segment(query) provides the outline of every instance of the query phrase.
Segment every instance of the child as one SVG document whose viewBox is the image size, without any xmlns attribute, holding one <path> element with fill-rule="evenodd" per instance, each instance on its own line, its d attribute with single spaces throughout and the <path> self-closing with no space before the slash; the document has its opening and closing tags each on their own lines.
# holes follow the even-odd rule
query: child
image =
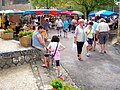
<svg viewBox="0 0 120 90">
<path fill-rule="evenodd" d="M 89 57 L 90 56 L 89 52 L 92 48 L 93 39 L 94 33 L 94 28 L 91 26 L 93 26 L 93 22 L 89 22 L 89 23 L 85 30 L 86 32 L 87 37 L 87 41 L 88 45 L 86 45 L 87 47 L 86 48 L 87 52 L 86 56 Z"/>
<path fill-rule="evenodd" d="M 56 62 L 56 66 L 58 73 L 58 79 L 60 76 L 60 51 L 64 50 L 65 48 L 60 42 L 60 38 L 59 40 L 58 36 L 53 36 L 51 40 L 51 41 L 47 47 L 48 51 L 52 53 L 50 54 L 54 54 L 55 53 L 55 56 L 53 57 Z M 55 49 L 56 50 L 56 54 L 55 51 Z"/>
</svg>

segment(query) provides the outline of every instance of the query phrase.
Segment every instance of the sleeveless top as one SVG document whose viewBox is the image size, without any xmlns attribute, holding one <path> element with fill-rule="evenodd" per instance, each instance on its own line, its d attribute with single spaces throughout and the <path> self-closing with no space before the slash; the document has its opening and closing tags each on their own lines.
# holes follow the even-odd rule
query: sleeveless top
<svg viewBox="0 0 120 90">
<path fill-rule="evenodd" d="M 42 48 L 43 48 L 45 47 L 41 45 L 37 37 L 38 34 L 40 34 L 37 29 L 36 32 L 35 30 L 32 36 L 32 46 L 36 46 Z"/>
<path fill-rule="evenodd" d="M 78 25 L 76 28 L 75 32 L 76 40 L 76 41 L 81 42 L 85 42 L 86 40 L 86 36 L 84 28 L 82 28 Z"/>
</svg>

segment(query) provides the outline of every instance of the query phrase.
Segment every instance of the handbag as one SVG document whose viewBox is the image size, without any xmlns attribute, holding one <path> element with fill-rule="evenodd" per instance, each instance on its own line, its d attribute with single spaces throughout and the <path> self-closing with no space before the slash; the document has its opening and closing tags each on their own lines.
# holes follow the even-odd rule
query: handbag
<svg viewBox="0 0 120 90">
<path fill-rule="evenodd" d="M 56 53 L 58 46 L 58 42 L 54 53 L 55 54 L 51 54 L 47 53 L 44 55 L 50 59 L 53 59 Z"/>
</svg>

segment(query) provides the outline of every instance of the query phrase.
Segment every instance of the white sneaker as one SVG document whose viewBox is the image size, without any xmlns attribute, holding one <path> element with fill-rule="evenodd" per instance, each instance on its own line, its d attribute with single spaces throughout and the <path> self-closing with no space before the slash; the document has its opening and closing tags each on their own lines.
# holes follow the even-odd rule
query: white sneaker
<svg viewBox="0 0 120 90">
<path fill-rule="evenodd" d="M 90 57 L 90 54 L 88 53 L 85 55 L 88 57 Z"/>
</svg>

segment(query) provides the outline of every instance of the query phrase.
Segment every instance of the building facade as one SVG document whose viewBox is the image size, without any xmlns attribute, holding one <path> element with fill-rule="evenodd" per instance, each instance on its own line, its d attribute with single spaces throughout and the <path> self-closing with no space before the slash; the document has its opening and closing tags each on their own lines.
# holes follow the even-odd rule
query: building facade
<svg viewBox="0 0 120 90">
<path fill-rule="evenodd" d="M 2 10 L 14 9 L 19 10 L 25 10 L 23 11 L 30 9 L 31 9 L 31 7 L 29 1 L 30 0 L 0 0 L 2 5 L 1 6 Z"/>
<path fill-rule="evenodd" d="M 0 10 L 2 10 L 2 0 L 0 0 Z"/>
</svg>

